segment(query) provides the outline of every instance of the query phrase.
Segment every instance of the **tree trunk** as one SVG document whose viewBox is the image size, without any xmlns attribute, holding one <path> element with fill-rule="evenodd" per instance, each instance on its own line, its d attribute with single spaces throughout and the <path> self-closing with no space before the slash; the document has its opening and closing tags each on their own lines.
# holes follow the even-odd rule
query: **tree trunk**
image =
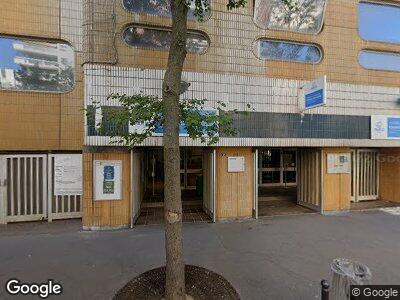
<svg viewBox="0 0 400 300">
<path fill-rule="evenodd" d="M 163 137 L 164 153 L 165 197 L 164 208 L 165 230 L 166 264 L 166 285 L 165 289 L 166 293 L 165 297 L 167 300 L 174 299 L 185 299 L 185 283 L 182 226 L 182 206 L 180 184 L 180 161 L 179 138 L 179 125 L 180 121 L 179 102 L 181 87 L 181 76 L 186 54 L 187 18 L 187 13 L 188 9 L 184 0 L 171 0 L 172 22 L 171 44 L 169 54 L 167 69 L 164 77 L 162 90 L 163 96 L 164 114 L 164 133 Z"/>
</svg>

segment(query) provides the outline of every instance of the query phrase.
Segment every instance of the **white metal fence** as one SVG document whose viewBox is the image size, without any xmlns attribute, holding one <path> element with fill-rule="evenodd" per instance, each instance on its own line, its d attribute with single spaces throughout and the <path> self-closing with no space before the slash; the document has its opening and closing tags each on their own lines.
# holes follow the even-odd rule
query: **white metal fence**
<svg viewBox="0 0 400 300">
<path fill-rule="evenodd" d="M 0 155 L 0 223 L 30 221 L 45 220 L 52 221 L 53 219 L 80 218 L 82 215 L 82 202 L 81 195 L 54 195 L 54 159 L 56 155 L 38 154 L 20 154 L 16 155 Z"/>
</svg>

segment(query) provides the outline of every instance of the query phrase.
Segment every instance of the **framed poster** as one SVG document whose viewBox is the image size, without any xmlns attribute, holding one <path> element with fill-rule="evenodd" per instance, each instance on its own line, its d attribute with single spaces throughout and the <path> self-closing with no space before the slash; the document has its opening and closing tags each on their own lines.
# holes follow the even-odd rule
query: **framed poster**
<svg viewBox="0 0 400 300">
<path fill-rule="evenodd" d="M 118 160 L 115 161 L 111 160 L 95 160 L 93 168 L 94 172 L 93 184 L 94 188 L 94 201 L 103 200 L 122 200 L 122 161 Z"/>
<path fill-rule="evenodd" d="M 54 155 L 54 195 L 82 195 L 82 154 L 61 154 L 59 155 Z"/>
<path fill-rule="evenodd" d="M 244 172 L 245 170 L 245 157 L 237 156 L 239 157 L 228 157 L 228 172 Z"/>
<path fill-rule="evenodd" d="M 327 173 L 330 174 L 346 174 L 351 173 L 351 153 L 328 153 L 327 156 Z"/>
</svg>

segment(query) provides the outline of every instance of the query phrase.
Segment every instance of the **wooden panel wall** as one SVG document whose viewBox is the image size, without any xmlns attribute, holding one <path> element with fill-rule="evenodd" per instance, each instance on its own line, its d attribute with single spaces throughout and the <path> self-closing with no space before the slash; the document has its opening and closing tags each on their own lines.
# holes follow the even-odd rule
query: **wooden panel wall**
<svg viewBox="0 0 400 300">
<path fill-rule="evenodd" d="M 240 217 L 252 217 L 254 174 L 253 154 L 251 148 L 217 148 L 216 154 L 217 158 L 216 167 L 216 208 L 217 212 L 216 215 L 217 219 L 233 218 Z M 228 173 L 228 156 L 241 156 L 245 157 L 245 172 L 233 173 Z"/>
<path fill-rule="evenodd" d="M 380 199 L 385 201 L 400 202 L 400 149 L 392 148 L 387 149 L 383 148 L 379 151 L 380 170 L 379 179 Z"/>
<path fill-rule="evenodd" d="M 203 207 L 205 207 L 208 211 L 212 211 L 212 206 L 211 208 L 212 202 L 211 194 L 212 192 L 212 167 L 211 160 L 212 152 L 208 150 L 204 150 L 203 153 Z"/>
<path fill-rule="evenodd" d="M 18 36 L 46 41 L 65 41 L 71 44 L 76 53 L 76 63 L 75 78 L 76 84 L 73 91 L 61 94 L 38 92 L 6 91 L 0 89 L 0 150 L 10 151 L 69 150 L 81 150 L 83 142 L 83 124 L 84 120 L 83 103 L 83 73 L 81 67 L 81 55 L 82 51 L 81 40 L 82 5 L 81 0 L 3 0 L 0 12 L 0 35 Z"/>
<path fill-rule="evenodd" d="M 111 227 L 130 226 L 131 207 L 131 182 L 130 173 L 131 169 L 130 162 L 130 152 L 111 152 L 109 153 L 83 153 L 83 179 L 84 183 L 83 208 L 83 216 L 82 220 L 84 228 L 91 229 L 89 228 L 95 229 L 99 227 L 107 228 Z M 110 201 L 93 201 L 93 160 L 122 160 L 122 172 L 123 176 L 122 181 L 122 200 Z"/>
<path fill-rule="evenodd" d="M 346 210 L 350 209 L 351 191 L 351 174 L 327 174 L 327 153 L 349 153 L 351 152 L 350 148 L 323 148 L 323 170 L 324 174 L 323 177 L 323 210 L 327 212 L 332 211 L 337 211 Z"/>
<path fill-rule="evenodd" d="M 206 53 L 202 55 L 188 54 L 184 69 L 192 71 L 222 73 L 310 80 L 327 73 L 330 82 L 340 82 L 362 84 L 400 86 L 400 77 L 394 72 L 367 70 L 361 67 L 358 62 L 358 54 L 360 50 L 365 49 L 396 52 L 400 52 L 400 45 L 363 41 L 358 34 L 358 6 L 359 0 L 328 0 L 323 29 L 318 35 L 294 33 L 278 30 L 265 30 L 257 27 L 253 21 L 253 1 L 248 1 L 246 7 L 227 12 L 225 0 L 213 0 L 211 6 L 212 14 L 210 19 L 204 22 L 188 21 L 188 28 L 195 30 L 201 30 L 210 37 L 210 47 Z M 101 11 L 104 21 L 96 20 L 88 26 L 92 44 L 86 48 L 95 54 L 87 56 L 93 61 L 101 62 L 104 57 L 108 60 L 118 58 L 118 64 L 124 66 L 133 66 L 143 68 L 165 68 L 168 56 L 167 51 L 151 50 L 145 50 L 127 46 L 120 37 L 123 30 L 127 24 L 135 23 L 147 25 L 170 26 L 171 22 L 170 18 L 134 14 L 125 10 L 122 6 L 122 1 L 116 1 L 116 10 L 117 18 L 115 28 L 117 33 L 115 43 L 106 43 L 112 36 L 113 28 L 103 28 L 105 23 L 110 22 L 113 11 L 112 0 L 105 0 L 99 1 L 85 0 L 92 3 L 96 12 Z M 318 44 L 323 50 L 323 60 L 317 65 L 278 61 L 268 61 L 258 59 L 253 52 L 253 45 L 256 40 L 263 37 Z M 110 56 L 110 52 L 115 54 L 114 45 L 118 55 Z M 389 2 L 400 3 L 400 0 L 393 0 Z M 103 29 L 109 32 L 106 36 Z"/>
</svg>

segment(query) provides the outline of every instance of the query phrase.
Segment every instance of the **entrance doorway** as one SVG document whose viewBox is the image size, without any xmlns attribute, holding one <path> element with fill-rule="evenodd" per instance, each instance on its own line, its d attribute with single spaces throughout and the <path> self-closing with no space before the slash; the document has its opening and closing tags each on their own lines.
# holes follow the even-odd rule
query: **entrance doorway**
<svg viewBox="0 0 400 300">
<path fill-rule="evenodd" d="M 209 181 L 210 177 L 210 169 L 211 165 L 209 161 L 211 156 L 212 151 L 204 150 L 201 148 L 181 148 L 180 173 L 176 176 L 180 176 L 183 217 L 183 222 L 208 222 L 212 221 L 212 210 L 209 209 L 209 198 L 210 185 Z M 164 205 L 164 165 L 163 152 L 162 148 L 151 148 L 143 151 L 143 157 L 144 191 L 143 200 L 141 204 L 141 211 L 136 224 L 157 224 L 162 223 L 163 219 Z"/>
<path fill-rule="evenodd" d="M 297 200 L 297 176 L 298 166 L 297 149 L 291 148 L 265 148 L 258 150 L 258 202 L 257 206 L 258 210 L 258 216 L 263 216 L 284 215 L 311 212 L 310 209 L 298 205 Z"/>
</svg>

